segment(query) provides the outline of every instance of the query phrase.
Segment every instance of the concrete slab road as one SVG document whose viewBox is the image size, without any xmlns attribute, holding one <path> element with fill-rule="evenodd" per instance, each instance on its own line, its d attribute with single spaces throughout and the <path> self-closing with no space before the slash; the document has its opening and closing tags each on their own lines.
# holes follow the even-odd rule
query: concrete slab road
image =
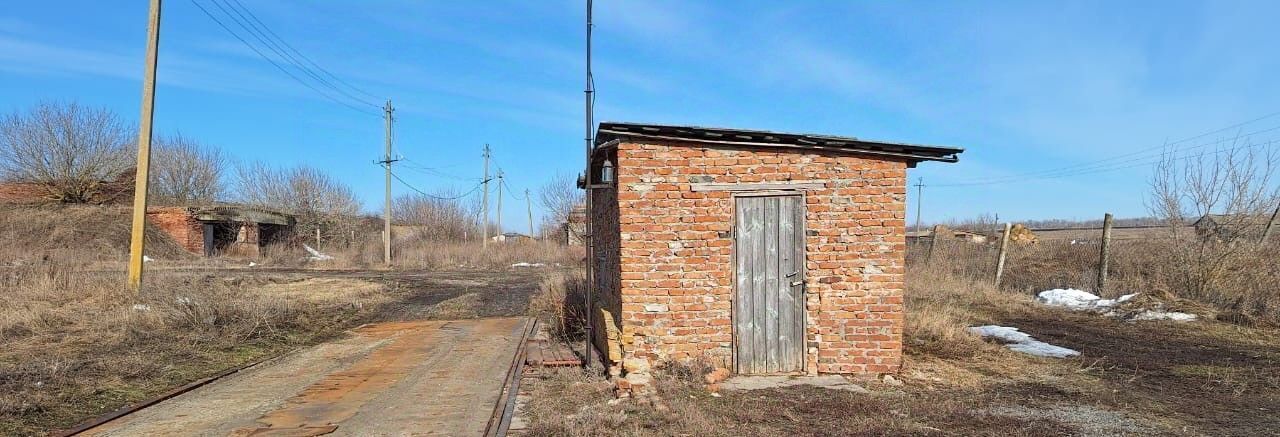
<svg viewBox="0 0 1280 437">
<path fill-rule="evenodd" d="M 267 362 L 86 431 L 84 435 L 113 436 L 193 435 L 208 436 L 286 436 L 339 435 L 362 436 L 437 435 L 461 436 L 482 435 L 503 389 L 504 381 L 526 324 L 525 318 L 495 318 L 454 321 L 417 321 L 374 324 L 358 328 L 348 337 Z"/>
</svg>

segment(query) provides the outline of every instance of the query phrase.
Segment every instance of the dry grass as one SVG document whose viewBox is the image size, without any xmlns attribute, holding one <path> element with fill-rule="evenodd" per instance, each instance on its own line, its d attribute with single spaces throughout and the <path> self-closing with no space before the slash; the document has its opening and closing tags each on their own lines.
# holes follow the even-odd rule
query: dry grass
<svg viewBox="0 0 1280 437">
<path fill-rule="evenodd" d="M 1221 320 L 1251 326 L 1280 326 L 1280 266 L 1271 261 L 1280 257 L 1280 246 L 1216 247 L 1212 244 L 1197 245 L 1154 237 L 1148 239 L 1113 241 L 1107 289 L 1100 293 L 1096 292 L 1097 272 L 1100 249 L 1096 243 L 1073 244 L 1069 241 L 1049 240 L 1034 244 L 1011 244 L 1001 290 L 1027 296 L 1052 288 L 1078 288 L 1113 298 L 1123 294 L 1138 292 L 1177 304 L 1178 300 L 1188 300 L 1179 305 L 1206 307 Z M 954 277 L 986 282 L 993 277 L 997 257 L 994 246 L 959 242 L 940 245 L 928 267 Z M 1195 274 L 1197 263 L 1224 262 L 1227 266 L 1222 273 L 1205 280 Z M 925 264 L 927 245 L 910 246 L 908 260 L 913 266 Z"/>
<path fill-rule="evenodd" d="M 568 340 L 582 340 L 585 331 L 586 285 L 584 270 L 578 269 L 569 269 L 551 273 L 544 277 L 539 292 L 530 302 L 529 313 L 541 319 L 553 336 Z"/>
<path fill-rule="evenodd" d="M 1030 294 L 1014 287 L 996 289 L 971 253 L 954 253 L 926 266 L 914 251 L 909 262 L 906 301 L 905 362 L 898 378 L 906 383 L 898 388 L 869 379 L 861 382 L 872 393 L 862 394 L 803 387 L 726 393 L 714 398 L 697 378 L 706 370 L 695 367 L 660 367 L 655 376 L 660 407 L 630 400 L 610 405 L 613 395 L 605 378 L 573 369 L 547 373 L 526 382 L 532 396 L 523 410 L 531 425 L 529 434 L 538 436 L 766 435 L 1169 435 L 1181 434 L 1254 435 L 1269 433 L 1280 423 L 1256 412 L 1280 409 L 1279 344 L 1272 329 L 1243 327 L 1211 321 L 1183 324 L 1164 322 L 1128 323 L 1090 313 L 1052 309 L 1033 303 Z M 970 335 L 964 328 L 981 324 L 1016 326 L 1042 340 L 1082 351 L 1082 358 L 1057 360 L 1028 357 Z M 1082 273 L 1051 269 L 1056 265 L 1071 265 L 1061 248 L 1042 247 L 1040 253 L 1064 260 L 1022 258 L 1016 280 L 1036 288 L 1039 284 L 1076 285 L 1085 279 Z M 1153 256 L 1136 247 L 1117 267 L 1118 282 L 1128 287 L 1148 281 L 1138 255 Z M 1088 260 L 1082 249 L 1075 263 L 1079 268 Z M 1040 260 L 1039 271 L 1025 266 Z"/>
<path fill-rule="evenodd" d="M 381 286 L 354 280 L 333 284 L 220 277 L 210 273 L 152 271 L 140 295 L 124 290 L 123 263 L 128 232 L 127 215 L 113 208 L 51 207 L 0 211 L 0 232 L 9 244 L 0 250 L 0 435 L 32 435 L 67 426 L 204 376 L 336 334 L 366 317 L 386 298 L 376 292 Z M 163 235 L 150 235 L 149 254 L 156 258 L 181 259 L 183 252 Z"/>
</svg>

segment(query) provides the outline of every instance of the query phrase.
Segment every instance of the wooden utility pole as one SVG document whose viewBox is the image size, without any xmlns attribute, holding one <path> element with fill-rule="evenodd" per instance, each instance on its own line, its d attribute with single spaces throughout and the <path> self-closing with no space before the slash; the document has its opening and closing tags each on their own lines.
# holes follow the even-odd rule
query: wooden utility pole
<svg viewBox="0 0 1280 437">
<path fill-rule="evenodd" d="M 1100 258 L 1097 281 L 1097 292 L 1100 296 L 1104 292 L 1108 274 L 1109 256 L 1109 247 L 1112 233 L 1113 215 L 1107 212 L 1104 217 L 1100 254 Z"/>
<path fill-rule="evenodd" d="M 497 177 L 498 181 L 497 188 L 497 214 L 496 218 L 497 222 L 497 236 L 503 236 L 502 217 L 503 194 L 504 176 L 503 172 L 500 167 L 497 172 Z M 500 237 L 500 241 L 504 240 L 504 238 Z"/>
<path fill-rule="evenodd" d="M 1002 278 L 1011 231 L 1011 223 L 1005 223 L 1003 234 L 1000 241 L 998 258 L 994 280 L 994 284 L 998 289 Z"/>
<path fill-rule="evenodd" d="M 926 257 L 926 265 L 930 264 L 941 237 L 942 225 L 935 225 L 931 233 L 930 244 Z M 920 233 L 918 229 L 916 233 Z"/>
<path fill-rule="evenodd" d="M 385 128 L 385 153 L 383 162 L 385 166 L 385 198 L 383 239 L 384 265 L 391 266 L 391 232 L 392 194 L 391 189 L 392 177 L 391 166 L 394 161 L 392 158 L 392 133 L 393 111 L 391 100 L 388 100 L 384 108 Z"/>
<path fill-rule="evenodd" d="M 149 9 L 148 32 L 148 39 L 145 58 L 137 161 L 135 171 L 135 181 L 134 204 L 132 214 L 130 250 L 127 279 L 127 287 L 134 292 L 140 291 L 143 271 L 143 259 L 145 247 L 145 221 L 148 202 L 147 196 L 149 183 L 150 149 L 152 140 L 156 70 L 157 65 L 161 12 L 161 0 L 151 0 Z"/>
<path fill-rule="evenodd" d="M 488 241 L 488 223 L 489 215 L 488 211 L 489 175 L 490 146 L 486 143 L 483 150 L 484 166 L 484 175 L 482 181 L 483 186 L 482 209 L 482 213 L 483 217 L 481 221 L 482 235 L 482 247 L 487 247 Z"/>
<path fill-rule="evenodd" d="M 1259 243 L 1261 244 L 1266 242 L 1273 231 L 1277 224 L 1278 217 L 1280 217 L 1280 206 L 1279 204 L 1273 212 L 1270 219 L 1265 227 L 1263 232 L 1260 238 Z"/>
<path fill-rule="evenodd" d="M 530 190 L 526 188 L 525 193 L 525 197 L 528 217 L 529 231 L 529 235 L 531 239 L 535 236 L 534 224 L 533 220 L 531 204 Z"/>
</svg>

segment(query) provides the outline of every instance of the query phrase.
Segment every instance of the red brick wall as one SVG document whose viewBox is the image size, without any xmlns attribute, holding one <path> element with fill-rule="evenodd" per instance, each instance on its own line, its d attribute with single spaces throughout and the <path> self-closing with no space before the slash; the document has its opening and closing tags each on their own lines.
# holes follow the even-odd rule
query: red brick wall
<svg viewBox="0 0 1280 437">
<path fill-rule="evenodd" d="M 791 181 L 821 181 L 825 187 L 806 191 L 806 372 L 871 374 L 895 372 L 900 367 L 904 287 L 906 162 L 824 154 L 719 148 L 691 145 L 621 143 L 617 152 L 617 218 L 619 225 L 620 320 L 625 358 L 644 358 L 657 362 L 707 357 L 729 367 L 732 353 L 733 238 L 734 199 L 730 192 L 692 192 L 692 182 L 743 183 Z M 597 202 L 593 209 L 610 207 L 609 202 Z M 593 212 L 595 220 L 606 212 Z"/>
<path fill-rule="evenodd" d="M 33 204 L 50 202 L 49 195 L 49 191 L 42 184 L 18 182 L 0 182 L 0 203 Z"/>
<path fill-rule="evenodd" d="M 204 251 L 203 232 L 202 224 L 193 218 L 186 208 L 180 207 L 154 207 L 147 210 L 147 219 L 150 224 L 168 234 L 185 249 L 190 252 L 203 255 Z"/>
</svg>

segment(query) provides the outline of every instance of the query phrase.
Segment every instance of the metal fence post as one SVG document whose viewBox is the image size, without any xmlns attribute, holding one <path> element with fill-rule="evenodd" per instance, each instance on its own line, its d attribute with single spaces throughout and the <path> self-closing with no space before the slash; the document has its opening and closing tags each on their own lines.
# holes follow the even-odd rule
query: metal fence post
<svg viewBox="0 0 1280 437">
<path fill-rule="evenodd" d="M 994 284 L 998 289 L 1002 278 L 1007 252 L 1008 245 L 1011 231 L 1011 223 L 1005 223 L 1004 228 L 999 248 L 998 260 L 994 280 Z"/>
</svg>

